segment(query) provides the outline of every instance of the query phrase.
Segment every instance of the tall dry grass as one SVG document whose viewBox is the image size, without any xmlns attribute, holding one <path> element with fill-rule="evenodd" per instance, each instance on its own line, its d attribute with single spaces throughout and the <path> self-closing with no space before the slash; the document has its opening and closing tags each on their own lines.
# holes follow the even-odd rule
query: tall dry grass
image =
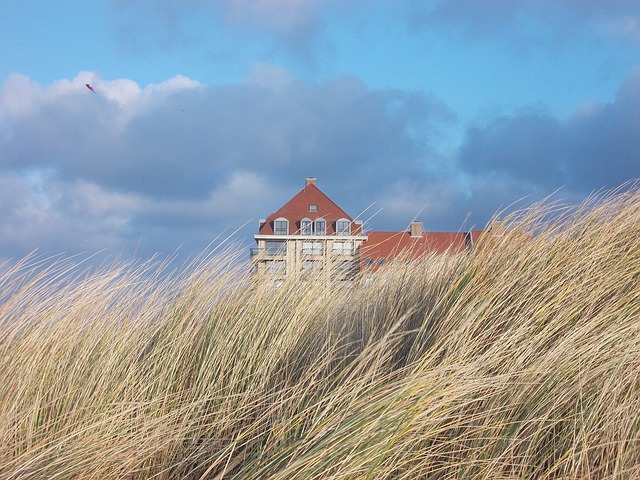
<svg viewBox="0 0 640 480">
<path fill-rule="evenodd" d="M 365 282 L 333 287 L 296 278 L 277 289 L 252 281 L 231 253 L 201 258 L 178 272 L 166 272 L 166 264 L 115 264 L 90 272 L 72 260 L 30 258 L 4 267 L 0 280 L 0 479 L 259 479 L 376 479 L 637 478 L 640 474 L 640 192 L 636 187 L 591 199 L 578 209 L 566 210 L 543 203 L 506 220 L 510 228 L 498 235 L 485 235 L 470 254 L 390 267 Z"/>
</svg>

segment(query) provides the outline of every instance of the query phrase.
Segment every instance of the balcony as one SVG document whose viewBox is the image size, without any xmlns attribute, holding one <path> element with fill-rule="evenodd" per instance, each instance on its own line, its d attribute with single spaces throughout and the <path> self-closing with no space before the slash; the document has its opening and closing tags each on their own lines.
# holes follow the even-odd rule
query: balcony
<svg viewBox="0 0 640 480">
<path fill-rule="evenodd" d="M 257 248 L 255 247 L 250 249 L 250 256 L 252 260 L 255 257 L 281 257 L 286 256 L 287 250 L 285 242 L 267 242 L 266 247 L 262 248 Z"/>
</svg>

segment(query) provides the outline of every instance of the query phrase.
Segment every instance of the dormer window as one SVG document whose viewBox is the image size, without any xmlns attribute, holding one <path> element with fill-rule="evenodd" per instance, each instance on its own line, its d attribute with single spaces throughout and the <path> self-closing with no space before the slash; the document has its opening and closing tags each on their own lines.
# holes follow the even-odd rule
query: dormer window
<svg viewBox="0 0 640 480">
<path fill-rule="evenodd" d="M 283 218 L 279 218 L 274 221 L 274 234 L 277 235 L 288 235 L 289 231 L 289 223 L 287 219 Z"/>
<path fill-rule="evenodd" d="M 314 212 L 318 210 L 318 208 L 317 204 L 310 204 L 309 206 L 309 210 L 310 212 Z"/>
<path fill-rule="evenodd" d="M 315 224 L 315 231 L 316 235 L 326 235 L 326 222 L 324 219 L 320 218 L 321 219 L 316 219 Z"/>
<path fill-rule="evenodd" d="M 351 233 L 351 222 L 348 220 L 343 218 L 336 221 L 336 235 L 343 236 L 349 236 Z"/>
<path fill-rule="evenodd" d="M 312 235 L 313 231 L 313 222 L 308 218 L 306 218 L 301 220 L 300 227 L 300 234 L 303 235 Z"/>
</svg>

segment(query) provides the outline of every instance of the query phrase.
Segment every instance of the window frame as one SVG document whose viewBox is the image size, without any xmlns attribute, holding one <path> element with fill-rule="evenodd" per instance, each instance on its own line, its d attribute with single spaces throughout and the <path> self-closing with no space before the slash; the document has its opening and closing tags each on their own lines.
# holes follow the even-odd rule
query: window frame
<svg viewBox="0 0 640 480">
<path fill-rule="evenodd" d="M 289 233 L 289 220 L 283 217 L 280 217 L 274 220 L 273 232 L 274 230 L 274 235 L 288 235 Z M 282 223 L 284 223 L 285 227 L 285 233 L 282 233 L 282 229 L 277 226 Z"/>
<path fill-rule="evenodd" d="M 286 275 L 286 260 L 267 260 L 265 263 L 265 273 L 273 275 Z"/>
<path fill-rule="evenodd" d="M 300 222 L 300 235 L 303 235 L 308 236 L 313 235 L 313 221 L 309 218 L 303 218 Z"/>
<path fill-rule="evenodd" d="M 351 221 L 346 218 L 341 218 L 337 220 L 336 221 L 336 235 L 339 236 L 350 236 L 351 234 Z"/>
<path fill-rule="evenodd" d="M 303 242 L 301 248 L 301 254 L 307 256 L 323 256 L 323 242 L 316 242 L 310 241 L 308 242 Z"/>
<path fill-rule="evenodd" d="M 349 276 L 355 272 L 355 266 L 353 261 L 348 260 L 346 261 L 341 261 L 336 263 L 334 267 L 336 273 L 340 276 Z"/>
<path fill-rule="evenodd" d="M 323 218 L 319 218 L 315 220 L 314 225 L 314 230 L 316 235 L 326 236 L 326 227 L 327 223 L 325 219 Z M 317 225 L 322 224 L 322 229 L 319 229 Z"/>
<path fill-rule="evenodd" d="M 303 261 L 302 266 L 302 274 L 318 274 L 324 270 L 323 264 L 321 260 L 314 260 L 308 259 Z"/>
<path fill-rule="evenodd" d="M 355 252 L 355 245 L 353 241 L 337 241 L 333 243 L 332 250 L 334 254 L 342 256 L 353 256 Z"/>
<path fill-rule="evenodd" d="M 265 253 L 272 256 L 285 256 L 287 249 L 287 243 L 284 241 L 267 240 L 265 243 Z"/>
</svg>

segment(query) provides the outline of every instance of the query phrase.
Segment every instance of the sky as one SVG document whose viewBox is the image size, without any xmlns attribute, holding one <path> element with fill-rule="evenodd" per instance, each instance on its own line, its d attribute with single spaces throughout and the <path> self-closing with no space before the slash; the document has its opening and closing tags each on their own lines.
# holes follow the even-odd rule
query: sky
<svg viewBox="0 0 640 480">
<path fill-rule="evenodd" d="M 303 188 L 306 177 L 316 177 L 320 189 L 369 230 L 403 231 L 416 218 L 430 231 L 456 231 L 484 227 L 496 212 L 534 202 L 553 194 L 574 204 L 595 192 L 614 188 L 640 177 L 640 2 L 636 0 L 263 0 L 0 0 L 0 235 L 0 260 L 19 259 L 36 250 L 39 255 L 107 254 L 121 259 L 176 255 L 188 257 L 226 243 L 250 247 L 260 222 Z"/>
</svg>

